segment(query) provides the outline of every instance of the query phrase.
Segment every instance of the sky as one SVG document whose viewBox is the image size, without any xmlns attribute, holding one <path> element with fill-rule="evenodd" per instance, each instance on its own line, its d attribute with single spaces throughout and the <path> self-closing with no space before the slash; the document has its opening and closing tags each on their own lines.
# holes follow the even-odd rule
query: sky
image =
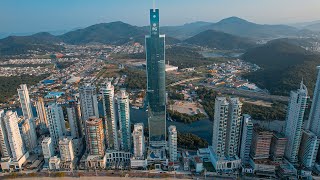
<svg viewBox="0 0 320 180">
<path fill-rule="evenodd" d="M 153 4 L 152 0 L 0 0 L 0 33 L 15 33 L 38 32 L 62 30 L 71 30 L 76 28 L 85 27 L 99 23 L 117 21 L 122 21 L 131 24 L 140 26 L 148 24 L 148 13 Z M 257 23 L 264 24 L 287 24 L 320 20 L 320 0 L 156 0 L 156 7 L 160 9 L 161 25 L 179 25 L 196 21 L 201 21 L 216 22 L 224 18 L 235 16 Z"/>
</svg>

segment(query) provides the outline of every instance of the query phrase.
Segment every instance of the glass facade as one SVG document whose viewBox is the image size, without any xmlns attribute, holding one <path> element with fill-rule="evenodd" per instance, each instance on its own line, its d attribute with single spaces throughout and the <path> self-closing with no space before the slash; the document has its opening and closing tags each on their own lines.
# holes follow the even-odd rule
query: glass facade
<svg viewBox="0 0 320 180">
<path fill-rule="evenodd" d="M 166 102 L 165 79 L 165 36 L 159 34 L 159 9 L 150 9 L 150 29 L 151 35 L 146 37 L 146 50 L 147 72 L 147 84 L 148 112 L 149 136 L 150 146 L 165 146 L 166 142 Z"/>
</svg>

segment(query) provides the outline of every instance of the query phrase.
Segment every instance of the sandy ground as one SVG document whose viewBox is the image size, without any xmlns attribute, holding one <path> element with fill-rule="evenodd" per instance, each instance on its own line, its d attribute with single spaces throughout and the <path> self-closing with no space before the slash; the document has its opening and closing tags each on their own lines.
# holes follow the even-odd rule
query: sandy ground
<svg viewBox="0 0 320 180">
<path fill-rule="evenodd" d="M 175 102 L 172 106 L 171 104 L 170 110 L 178 111 L 178 112 L 187 114 L 192 115 L 197 114 L 199 109 L 200 113 L 206 114 L 201 104 L 195 102 L 181 101 L 175 101 Z"/>
</svg>

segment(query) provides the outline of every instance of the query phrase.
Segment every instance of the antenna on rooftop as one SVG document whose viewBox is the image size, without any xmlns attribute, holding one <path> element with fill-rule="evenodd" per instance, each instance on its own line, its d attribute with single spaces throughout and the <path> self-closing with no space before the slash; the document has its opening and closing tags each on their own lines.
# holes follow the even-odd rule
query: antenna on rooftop
<svg viewBox="0 0 320 180">
<path fill-rule="evenodd" d="M 156 8 L 156 4 L 155 0 L 153 0 L 153 10 L 157 9 Z"/>
</svg>

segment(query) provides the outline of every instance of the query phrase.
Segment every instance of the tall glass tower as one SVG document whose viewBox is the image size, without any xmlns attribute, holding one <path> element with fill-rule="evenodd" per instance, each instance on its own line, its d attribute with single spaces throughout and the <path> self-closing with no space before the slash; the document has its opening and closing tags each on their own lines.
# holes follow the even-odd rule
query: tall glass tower
<svg viewBox="0 0 320 180">
<path fill-rule="evenodd" d="M 146 36 L 146 47 L 147 81 L 147 87 L 148 109 L 148 114 L 149 136 L 149 142 L 151 147 L 166 147 L 166 101 L 165 78 L 165 35 L 160 35 L 159 30 L 159 9 L 150 9 L 150 30 L 151 34 L 148 36 Z"/>
</svg>

